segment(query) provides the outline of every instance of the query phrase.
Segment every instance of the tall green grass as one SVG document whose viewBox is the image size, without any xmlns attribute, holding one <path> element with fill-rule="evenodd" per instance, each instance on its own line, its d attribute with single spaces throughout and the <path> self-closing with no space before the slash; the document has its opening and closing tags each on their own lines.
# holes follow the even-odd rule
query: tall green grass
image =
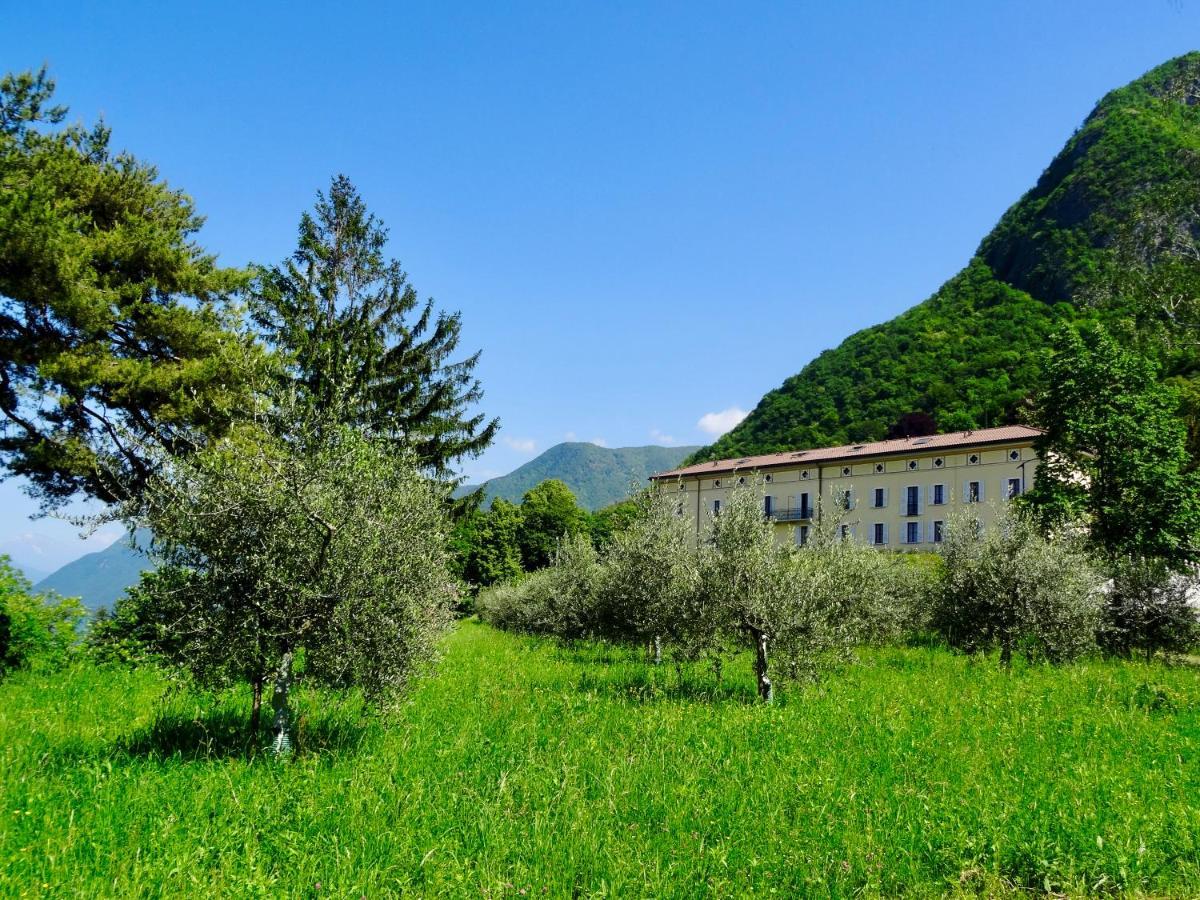
<svg viewBox="0 0 1200 900">
<path fill-rule="evenodd" d="M 994 660 L 973 663 L 933 648 L 866 651 L 861 662 L 818 686 L 791 690 L 774 708 L 754 704 L 748 664 L 726 672 L 722 687 L 700 667 L 653 669 L 635 655 L 596 647 L 568 650 L 465 623 L 450 638 L 438 676 L 421 682 L 392 721 L 364 718 L 356 702 L 300 692 L 302 753 L 283 764 L 246 751 L 241 738 L 247 698 L 168 694 L 160 674 L 81 666 L 59 676 L 19 674 L 0 684 L 0 895 L 121 896 L 189 895 L 373 897 L 401 893 L 458 896 L 841 896 L 1039 893 L 1200 896 L 1200 680 L 1195 669 L 1101 662 L 1001 672 Z"/>
</svg>

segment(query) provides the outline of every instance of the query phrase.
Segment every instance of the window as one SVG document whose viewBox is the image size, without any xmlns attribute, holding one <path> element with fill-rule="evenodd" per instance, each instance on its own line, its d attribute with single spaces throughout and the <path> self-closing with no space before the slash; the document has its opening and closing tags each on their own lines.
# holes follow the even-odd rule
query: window
<svg viewBox="0 0 1200 900">
<path fill-rule="evenodd" d="M 1015 449 L 1009 452 L 1009 456 L 1010 460 L 1015 461 L 1019 461 L 1020 457 L 1020 451 Z"/>
<path fill-rule="evenodd" d="M 795 542 L 797 546 L 803 546 L 808 542 L 809 526 L 805 525 L 800 525 L 795 530 Z"/>
<path fill-rule="evenodd" d="M 842 468 L 841 472 L 842 476 L 846 477 L 850 476 L 851 472 L 851 468 L 847 466 Z"/>
<path fill-rule="evenodd" d="M 885 489 L 877 486 L 873 491 L 872 504 L 873 508 L 882 508 L 886 506 L 886 496 Z"/>
<path fill-rule="evenodd" d="M 681 481 L 679 484 L 679 490 L 682 492 L 687 490 L 685 483 Z"/>
<path fill-rule="evenodd" d="M 918 460 L 910 460 L 908 463 L 908 470 L 916 470 L 918 467 Z"/>
<path fill-rule="evenodd" d="M 932 535 L 932 541 L 935 543 L 941 543 L 944 538 L 944 522 L 940 520 L 936 520 L 933 522 Z"/>
<path fill-rule="evenodd" d="M 875 523 L 873 526 L 872 543 L 876 545 L 883 545 L 887 543 L 886 532 L 886 526 L 882 523 Z"/>
<path fill-rule="evenodd" d="M 773 479 L 771 474 L 766 474 L 764 477 L 765 482 L 768 483 L 772 482 Z"/>
<path fill-rule="evenodd" d="M 938 457 L 934 459 L 933 464 L 935 468 L 941 468 L 944 464 L 944 458 Z"/>
<path fill-rule="evenodd" d="M 809 494 L 805 492 L 799 495 L 800 517 L 803 518 L 811 518 L 811 508 L 809 500 Z"/>
<path fill-rule="evenodd" d="M 713 485 L 716 489 L 721 487 L 721 479 L 718 479 L 714 480 Z"/>
<path fill-rule="evenodd" d="M 982 499 L 982 489 L 981 482 L 977 481 L 972 481 L 967 483 L 966 488 L 966 502 L 971 503 L 979 503 Z"/>
<path fill-rule="evenodd" d="M 972 454 L 968 456 L 967 461 L 969 465 L 974 465 L 979 464 L 980 458 L 978 454 Z"/>
<path fill-rule="evenodd" d="M 681 502 L 676 505 L 675 513 L 677 517 L 682 517 L 684 514 L 684 504 Z"/>
<path fill-rule="evenodd" d="M 915 544 L 920 543 L 920 523 L 916 521 L 905 522 L 906 526 L 906 537 L 905 542 L 908 544 Z"/>
<path fill-rule="evenodd" d="M 850 526 L 846 524 L 839 525 L 839 535 L 841 540 L 847 540 L 850 536 Z"/>
<path fill-rule="evenodd" d="M 880 463 L 876 463 L 874 468 L 875 474 L 880 474 L 884 472 L 884 464 Z"/>
<path fill-rule="evenodd" d="M 1007 481 L 1007 489 L 1006 493 L 1007 499 L 1014 499 L 1020 496 L 1021 492 L 1021 478 L 1009 478 Z"/>
<path fill-rule="evenodd" d="M 712 502 L 712 512 L 714 516 L 719 515 L 721 507 L 721 499 L 714 499 Z"/>
<path fill-rule="evenodd" d="M 946 501 L 945 498 L 945 484 L 934 484 L 932 491 L 932 503 L 935 505 L 944 505 Z"/>
<path fill-rule="evenodd" d="M 804 469 L 801 473 L 801 478 L 804 479 L 808 479 L 809 477 L 809 471 Z"/>
<path fill-rule="evenodd" d="M 744 476 L 740 477 L 739 477 L 737 482 L 739 486 L 744 485 L 745 485 L 746 481 L 746 480 Z"/>
<path fill-rule="evenodd" d="M 847 511 L 853 509 L 853 498 L 851 489 L 846 489 L 839 491 L 836 495 L 836 504 L 839 509 Z"/>
<path fill-rule="evenodd" d="M 764 515 L 769 518 L 773 512 L 773 497 L 767 494 L 764 498 Z"/>
<path fill-rule="evenodd" d="M 911 516 L 915 516 L 920 514 L 920 488 L 917 486 L 908 486 L 906 489 L 905 508 L 904 515 Z"/>
</svg>

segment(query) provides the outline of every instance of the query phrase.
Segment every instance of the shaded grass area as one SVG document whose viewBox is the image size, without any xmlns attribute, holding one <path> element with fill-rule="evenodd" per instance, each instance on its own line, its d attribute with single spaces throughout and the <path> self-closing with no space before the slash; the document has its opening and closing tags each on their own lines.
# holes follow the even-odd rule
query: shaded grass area
<svg viewBox="0 0 1200 900">
<path fill-rule="evenodd" d="M 164 695 L 165 681 L 156 673 L 79 667 L 59 677 L 25 674 L 0 683 L 0 895 L 135 896 L 191 895 L 371 897 L 401 893 L 456 896 L 843 896 L 1038 893 L 1200 895 L 1200 677 L 1194 669 L 1132 663 L 1090 662 L 1062 669 L 999 670 L 994 660 L 974 663 L 928 647 L 865 651 L 861 662 L 818 686 L 790 690 L 774 708 L 754 704 L 748 660 L 729 667 L 720 688 L 704 666 L 650 668 L 636 654 L 588 646 L 564 649 L 465 622 L 451 637 L 438 676 L 421 682 L 390 722 L 363 716 L 357 703 L 302 690 L 299 697 L 301 755 L 281 764 L 245 746 L 246 696 Z"/>
</svg>

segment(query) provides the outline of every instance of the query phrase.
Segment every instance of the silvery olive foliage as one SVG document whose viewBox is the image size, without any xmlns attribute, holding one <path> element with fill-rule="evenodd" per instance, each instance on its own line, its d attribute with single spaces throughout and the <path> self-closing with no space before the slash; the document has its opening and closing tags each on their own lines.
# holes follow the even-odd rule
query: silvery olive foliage
<svg viewBox="0 0 1200 900">
<path fill-rule="evenodd" d="M 615 535 L 605 554 L 602 582 L 598 593 L 593 624 L 594 635 L 612 640 L 654 644 L 658 658 L 664 643 L 678 646 L 695 644 L 705 616 L 699 593 L 700 575 L 695 529 L 691 519 L 680 512 L 678 499 L 665 490 L 644 491 L 636 497 L 637 512 L 629 526 Z"/>
<path fill-rule="evenodd" d="M 163 454 L 156 461 L 156 473 L 140 496 L 117 509 L 120 519 L 153 532 L 152 552 L 161 563 L 119 606 L 113 620 L 126 622 L 164 659 L 187 670 L 199 682 L 215 686 L 241 680 L 253 685 L 255 726 L 264 684 L 275 685 L 276 735 L 287 730 L 287 690 L 293 678 L 292 661 L 303 657 L 303 678 L 336 687 L 358 686 L 369 700 L 383 707 L 395 699 L 411 675 L 435 657 L 438 637 L 448 625 L 457 590 L 447 567 L 447 526 L 443 489 L 419 474 L 414 459 L 352 428 L 331 425 L 281 438 L 264 429 L 245 424 L 197 454 L 183 459 Z"/>
<path fill-rule="evenodd" d="M 722 626 L 733 640 L 739 637 L 753 649 L 760 696 L 769 700 L 777 679 L 811 679 L 849 659 L 856 644 L 897 634 L 907 619 L 908 596 L 897 591 L 897 586 L 908 583 L 895 576 L 906 563 L 895 555 L 880 553 L 850 536 L 842 537 L 840 521 L 830 514 L 811 529 L 809 541 L 800 549 L 777 541 L 772 524 L 762 516 L 761 492 L 749 486 L 733 491 L 720 515 L 711 520 L 709 540 L 702 545 L 704 591 L 713 607 L 721 610 Z"/>
<path fill-rule="evenodd" d="M 712 517 L 702 535 L 696 535 L 691 518 L 681 515 L 671 491 L 647 491 L 637 497 L 637 514 L 599 557 L 581 537 L 562 541 L 552 567 L 482 592 L 476 604 L 481 619 L 501 628 L 573 639 L 587 637 L 652 647 L 657 662 L 665 649 L 677 659 L 710 658 L 718 670 L 727 650 L 749 646 L 754 652 L 759 694 L 768 701 L 773 695 L 773 682 L 783 679 L 811 679 L 848 659 L 856 644 L 897 639 L 914 625 L 914 607 L 926 603 L 928 578 L 908 561 L 840 536 L 839 521 L 831 515 L 826 523 L 812 529 L 810 542 L 802 549 L 778 541 L 772 521 L 764 517 L 761 489 L 746 485 L 731 493 L 720 515 Z"/>
<path fill-rule="evenodd" d="M 1099 640 L 1104 651 L 1127 657 L 1139 652 L 1150 659 L 1155 652 L 1184 653 L 1200 645 L 1200 608 L 1194 605 L 1200 586 L 1194 573 L 1184 574 L 1172 571 L 1164 561 L 1145 559 L 1126 559 L 1118 565 L 1111 581 L 1106 584 Z"/>
<path fill-rule="evenodd" d="M 1103 580 L 1078 531 L 1060 530 L 1044 536 L 1027 517 L 1013 510 L 997 510 L 997 522 L 988 529 L 980 528 L 974 519 L 965 515 L 949 520 L 941 550 L 944 568 L 933 598 L 933 624 L 953 648 L 972 654 L 998 648 L 1006 665 L 1017 652 L 1032 661 L 1066 662 L 1095 649 L 1101 610 Z"/>
</svg>

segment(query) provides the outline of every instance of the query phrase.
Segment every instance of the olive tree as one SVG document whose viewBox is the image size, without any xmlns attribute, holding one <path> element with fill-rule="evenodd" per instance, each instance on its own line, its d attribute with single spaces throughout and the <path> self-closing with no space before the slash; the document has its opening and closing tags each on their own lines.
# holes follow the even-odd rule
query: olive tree
<svg viewBox="0 0 1200 900">
<path fill-rule="evenodd" d="M 1069 661 L 1094 648 L 1102 600 L 1100 576 L 1078 530 L 1061 529 L 1042 535 L 1029 518 L 1014 511 L 998 511 L 995 524 L 985 530 L 971 516 L 958 516 L 948 521 L 941 549 L 944 567 L 934 595 L 933 624 L 953 648 L 970 653 L 986 652 L 998 646 L 1003 664 L 1009 664 L 1015 651 L 1030 659 L 1057 662 Z"/>
<path fill-rule="evenodd" d="M 594 625 L 596 636 L 650 645 L 655 662 L 661 663 L 663 641 L 694 645 L 702 628 L 703 612 L 698 606 L 700 577 L 696 547 L 697 539 L 691 519 L 680 514 L 677 499 L 661 489 L 640 493 L 635 499 L 637 510 L 628 526 L 614 535 L 604 558 L 603 580 L 597 595 Z"/>
<path fill-rule="evenodd" d="M 153 533 L 151 551 L 161 564 L 117 609 L 113 622 L 127 622 L 161 657 L 187 671 L 201 683 L 218 687 L 241 679 L 252 687 L 251 730 L 257 732 L 264 686 L 271 683 L 276 752 L 291 747 L 289 696 L 297 656 L 303 654 L 303 677 L 336 688 L 359 686 L 369 700 L 386 707 L 414 671 L 434 657 L 437 638 L 447 624 L 457 591 L 448 569 L 444 489 L 419 474 L 416 459 L 352 428 L 337 426 L 277 438 L 285 429 L 262 429 L 246 424 L 189 458 L 161 455 L 143 494 L 117 508 L 118 516 Z"/>
<path fill-rule="evenodd" d="M 895 610 L 893 569 L 899 562 L 857 541 L 835 516 L 827 515 L 811 530 L 809 541 L 801 549 L 777 542 L 772 522 L 763 516 L 760 493 L 750 486 L 735 490 L 720 513 L 711 520 L 709 539 L 704 545 L 704 591 L 731 637 L 747 639 L 755 653 L 755 671 L 759 696 L 769 702 L 773 697 L 772 656 L 779 662 L 774 670 L 789 678 L 810 678 L 850 657 L 855 644 L 891 630 L 902 617 Z"/>
<path fill-rule="evenodd" d="M 1195 577 L 1171 571 L 1161 560 L 1127 559 L 1118 565 L 1113 578 L 1106 586 L 1099 640 L 1104 651 L 1127 657 L 1138 651 L 1148 659 L 1156 652 L 1185 653 L 1200 643 L 1200 610 L 1191 603 L 1197 584 Z"/>
</svg>

